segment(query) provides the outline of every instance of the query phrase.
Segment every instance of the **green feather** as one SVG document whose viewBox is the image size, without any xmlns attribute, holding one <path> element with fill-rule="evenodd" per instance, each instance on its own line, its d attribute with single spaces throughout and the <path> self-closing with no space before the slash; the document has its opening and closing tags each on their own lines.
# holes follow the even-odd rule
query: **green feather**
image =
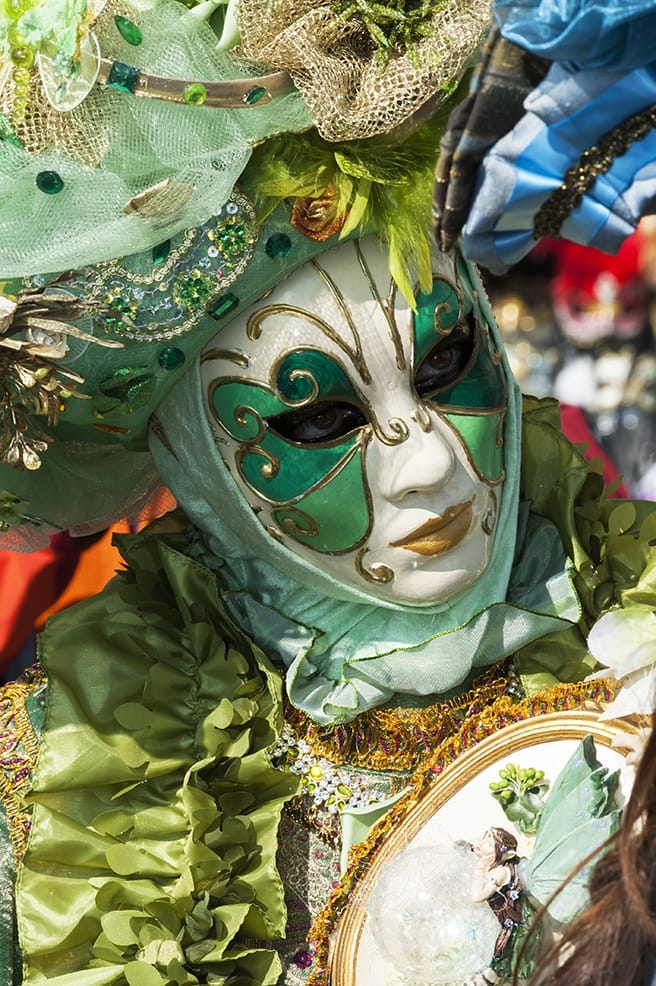
<svg viewBox="0 0 656 986">
<path fill-rule="evenodd" d="M 433 173 L 441 136 L 451 108 L 463 97 L 468 82 L 464 78 L 435 116 L 412 132 L 401 142 L 394 142 L 393 135 L 351 142 L 329 143 L 314 130 L 273 138 L 255 148 L 244 174 L 245 186 L 254 193 L 260 215 L 265 219 L 283 199 L 321 196 L 329 186 L 336 191 L 339 212 L 348 213 L 340 238 L 356 234 L 375 233 L 389 246 L 390 272 L 399 289 L 410 304 L 414 306 L 413 270 L 422 291 L 429 291 L 432 279 L 430 258 Z"/>
</svg>

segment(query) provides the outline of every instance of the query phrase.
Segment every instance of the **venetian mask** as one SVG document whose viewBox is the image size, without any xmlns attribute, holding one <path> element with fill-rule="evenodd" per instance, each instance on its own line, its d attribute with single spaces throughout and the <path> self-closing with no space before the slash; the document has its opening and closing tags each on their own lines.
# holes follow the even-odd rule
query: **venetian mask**
<svg viewBox="0 0 656 986">
<path fill-rule="evenodd" d="M 257 518 L 272 538 L 344 583 L 383 599 L 426 606 L 451 599 L 482 575 L 490 558 L 504 477 L 502 431 L 508 392 L 500 355 L 459 262 L 439 254 L 435 255 L 432 288 L 427 294 L 417 289 L 414 312 L 390 279 L 387 254 L 372 238 L 342 244 L 302 267 L 218 334 L 202 355 L 201 371 L 208 417 L 224 462 Z"/>
</svg>

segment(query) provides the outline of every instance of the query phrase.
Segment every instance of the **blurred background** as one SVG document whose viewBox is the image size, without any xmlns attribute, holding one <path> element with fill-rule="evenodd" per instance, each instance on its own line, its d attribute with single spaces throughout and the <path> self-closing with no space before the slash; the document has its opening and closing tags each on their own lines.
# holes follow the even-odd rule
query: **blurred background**
<svg viewBox="0 0 656 986">
<path fill-rule="evenodd" d="M 603 457 L 607 482 L 618 475 L 623 478 L 617 494 L 656 500 L 656 216 L 643 219 L 635 234 L 625 241 L 616 257 L 562 240 L 543 240 L 527 257 L 504 276 L 483 275 L 506 344 L 512 367 L 523 392 L 540 397 L 553 396 L 561 402 L 563 429 L 572 441 L 586 444 L 587 457 Z"/>
</svg>

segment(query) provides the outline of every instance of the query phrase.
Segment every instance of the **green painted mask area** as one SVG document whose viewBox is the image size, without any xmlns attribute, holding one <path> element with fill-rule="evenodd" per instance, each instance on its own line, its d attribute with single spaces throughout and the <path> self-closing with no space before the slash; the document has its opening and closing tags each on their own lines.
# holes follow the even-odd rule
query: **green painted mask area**
<svg viewBox="0 0 656 986">
<path fill-rule="evenodd" d="M 505 407 L 507 395 L 506 382 L 501 364 L 494 362 L 489 346 L 487 333 L 478 329 L 478 337 L 473 365 L 467 374 L 450 389 L 437 394 L 430 402 L 446 411 L 454 407 L 481 409 L 488 409 Z"/>
<path fill-rule="evenodd" d="M 430 294 L 419 293 L 416 297 L 417 310 L 413 317 L 415 349 L 415 367 L 419 366 L 426 355 L 441 338 L 438 328 L 444 333 L 452 329 L 462 316 L 468 314 L 472 308 L 471 300 L 466 297 L 464 303 L 452 283 L 436 276 Z"/>
<path fill-rule="evenodd" d="M 299 403 L 315 395 L 317 400 L 340 399 L 358 402 L 358 396 L 348 376 L 335 360 L 324 353 L 311 349 L 303 349 L 288 354 L 280 364 L 275 382 L 280 395 L 288 401 Z"/>
<path fill-rule="evenodd" d="M 241 442 L 253 441 L 264 428 L 264 418 L 289 410 L 288 406 L 272 394 L 268 388 L 259 384 L 241 380 L 219 383 L 211 393 L 211 404 L 218 420 L 233 438 Z"/>
<path fill-rule="evenodd" d="M 482 476 L 491 481 L 498 480 L 501 476 L 503 468 L 503 447 L 497 447 L 497 437 L 501 434 L 502 418 L 502 412 L 492 412 L 484 415 L 472 415 L 447 413 L 445 416 L 461 437 L 471 455 L 475 466 Z"/>
<path fill-rule="evenodd" d="M 247 448 L 242 451 L 241 469 L 244 479 L 254 491 L 271 501 L 285 503 L 300 496 L 309 489 L 315 486 L 337 467 L 358 441 L 358 434 L 351 434 L 338 444 L 324 445 L 297 445 L 284 439 L 266 428 L 266 418 L 290 411 L 289 405 L 284 403 L 265 386 L 247 381 L 229 381 L 216 386 L 211 395 L 212 406 L 219 421 L 232 437 Z M 308 380 L 304 377 L 298 377 L 299 386 L 303 386 Z"/>
<path fill-rule="evenodd" d="M 333 553 L 353 550 L 368 534 L 371 524 L 363 472 L 363 453 L 358 449 L 345 463 L 343 467 L 325 484 L 302 499 L 294 506 L 274 511 L 274 519 L 284 533 L 299 542 L 322 553 Z"/>
<path fill-rule="evenodd" d="M 294 445 L 268 430 L 259 443 L 245 451 L 241 466 L 242 473 L 249 486 L 265 498 L 276 503 L 282 503 L 297 498 L 320 482 L 341 464 L 358 442 L 359 434 L 351 434 L 341 443 L 329 446 Z"/>
</svg>

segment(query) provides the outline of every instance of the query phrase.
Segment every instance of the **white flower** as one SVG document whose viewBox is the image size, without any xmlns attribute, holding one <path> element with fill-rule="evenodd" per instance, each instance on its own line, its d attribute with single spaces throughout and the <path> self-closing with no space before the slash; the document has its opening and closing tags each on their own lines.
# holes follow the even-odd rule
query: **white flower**
<svg viewBox="0 0 656 986">
<path fill-rule="evenodd" d="M 636 605 L 612 611 L 601 617 L 591 630 L 588 639 L 588 646 L 591 653 L 604 669 L 589 676 L 588 680 L 603 678 L 613 678 L 622 684 L 614 701 L 603 714 L 601 718 L 616 718 L 638 714 L 647 715 L 653 712 L 656 687 L 656 614 L 647 606 Z"/>
</svg>

